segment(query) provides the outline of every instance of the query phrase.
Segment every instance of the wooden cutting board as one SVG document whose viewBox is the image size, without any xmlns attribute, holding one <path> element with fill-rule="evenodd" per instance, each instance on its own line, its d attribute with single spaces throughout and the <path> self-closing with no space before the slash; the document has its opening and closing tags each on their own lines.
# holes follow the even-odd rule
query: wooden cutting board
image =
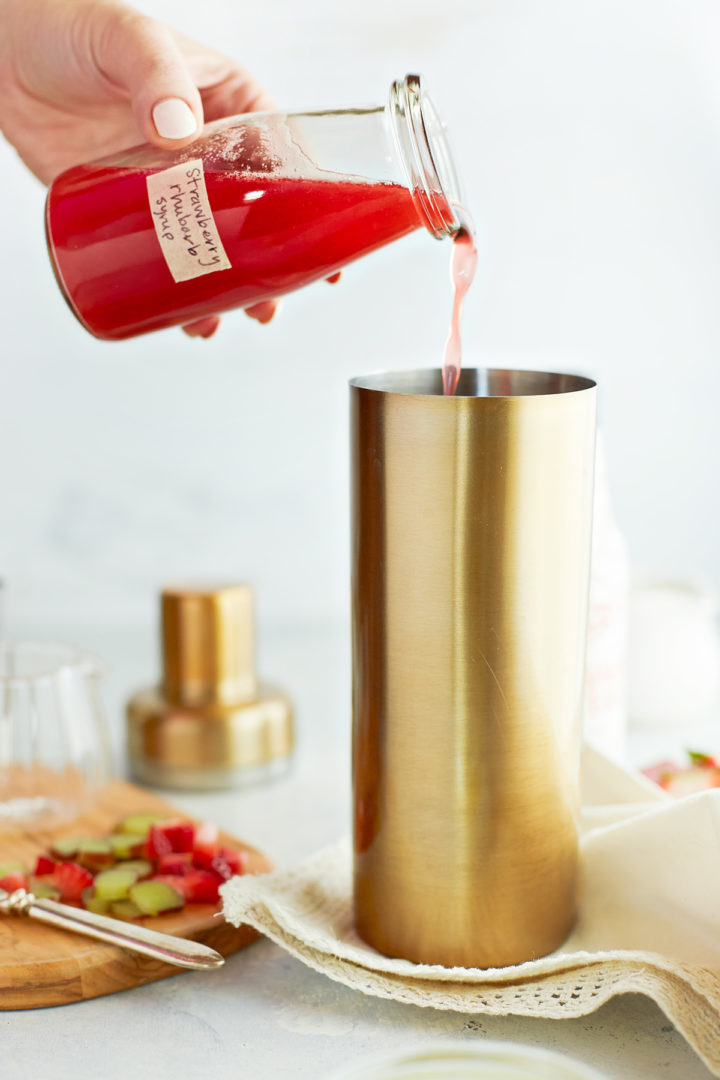
<svg viewBox="0 0 720 1080">
<path fill-rule="evenodd" d="M 56 929 L 25 917 L 0 915 L 0 1010 L 30 1009 L 71 1003 L 115 992 L 182 973 L 181 969 L 91 938 Z M 188 817 L 159 798 L 131 784 L 118 781 L 108 785 L 92 808 L 67 827 L 52 833 L 28 830 L 22 833 L 0 833 L 0 862 L 19 860 L 32 867 L 36 856 L 47 849 L 51 840 L 63 836 L 101 836 L 111 832 L 117 821 L 130 814 L 146 812 L 159 815 Z M 216 914 L 221 908 L 210 904 L 191 904 L 178 913 L 138 920 L 139 924 L 204 943 L 227 957 L 258 938 L 257 932 L 249 927 L 234 928 Z M 248 852 L 248 872 L 257 874 L 272 870 L 272 865 L 263 854 L 226 834 L 221 834 L 221 841 Z"/>
</svg>

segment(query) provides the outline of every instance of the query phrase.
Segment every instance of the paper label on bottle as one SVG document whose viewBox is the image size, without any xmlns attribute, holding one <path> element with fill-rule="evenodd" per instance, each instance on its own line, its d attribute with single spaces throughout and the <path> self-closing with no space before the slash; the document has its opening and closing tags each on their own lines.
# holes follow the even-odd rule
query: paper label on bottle
<svg viewBox="0 0 720 1080">
<path fill-rule="evenodd" d="M 232 268 L 224 248 L 213 215 L 206 187 L 202 159 L 193 159 L 147 176 L 147 187 L 150 207 L 157 237 L 169 270 L 175 282 L 185 281 L 217 271 Z"/>
</svg>

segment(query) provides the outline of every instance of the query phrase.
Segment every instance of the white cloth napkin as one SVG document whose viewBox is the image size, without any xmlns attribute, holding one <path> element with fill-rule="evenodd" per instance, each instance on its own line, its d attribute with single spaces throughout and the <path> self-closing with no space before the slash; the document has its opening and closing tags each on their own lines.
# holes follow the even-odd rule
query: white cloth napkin
<svg viewBox="0 0 720 1080">
<path fill-rule="evenodd" d="M 720 1077 L 720 789 L 677 801 L 587 747 L 583 751 L 582 878 L 579 922 L 562 948 L 548 957 L 510 967 L 491 969 L 447 968 L 387 958 L 364 943 L 353 929 L 351 846 L 347 838 L 311 856 L 296 868 L 258 877 L 235 877 L 221 888 L 226 919 L 234 925 L 250 924 L 316 970 L 366 993 L 431 1007 L 465 1012 L 563 1017 L 586 1015 L 617 993 L 640 992 L 654 999 L 715 1075 Z"/>
</svg>

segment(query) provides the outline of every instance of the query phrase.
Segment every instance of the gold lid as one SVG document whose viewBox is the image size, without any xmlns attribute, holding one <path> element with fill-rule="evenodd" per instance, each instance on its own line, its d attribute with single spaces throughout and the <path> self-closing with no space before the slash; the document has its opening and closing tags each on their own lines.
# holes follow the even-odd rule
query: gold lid
<svg viewBox="0 0 720 1080">
<path fill-rule="evenodd" d="M 165 697 L 171 702 L 191 706 L 213 703 L 232 704 L 251 699 L 257 694 L 254 651 L 254 617 L 252 589 L 244 584 L 210 589 L 180 587 L 163 589 L 161 596 L 163 651 L 163 682 Z"/>
</svg>

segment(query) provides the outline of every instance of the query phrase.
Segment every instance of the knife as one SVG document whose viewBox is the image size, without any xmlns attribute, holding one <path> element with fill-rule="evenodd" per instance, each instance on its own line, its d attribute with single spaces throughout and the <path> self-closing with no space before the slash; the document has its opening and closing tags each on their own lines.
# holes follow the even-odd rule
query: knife
<svg viewBox="0 0 720 1080">
<path fill-rule="evenodd" d="M 0 913 L 27 916 L 62 929 L 86 935 L 163 961 L 180 967 L 201 970 L 221 967 L 225 961 L 224 957 L 214 950 L 200 943 L 163 933 L 130 923 L 69 906 L 50 899 L 35 897 L 33 893 L 21 888 L 10 893 L 0 888 Z"/>
</svg>

